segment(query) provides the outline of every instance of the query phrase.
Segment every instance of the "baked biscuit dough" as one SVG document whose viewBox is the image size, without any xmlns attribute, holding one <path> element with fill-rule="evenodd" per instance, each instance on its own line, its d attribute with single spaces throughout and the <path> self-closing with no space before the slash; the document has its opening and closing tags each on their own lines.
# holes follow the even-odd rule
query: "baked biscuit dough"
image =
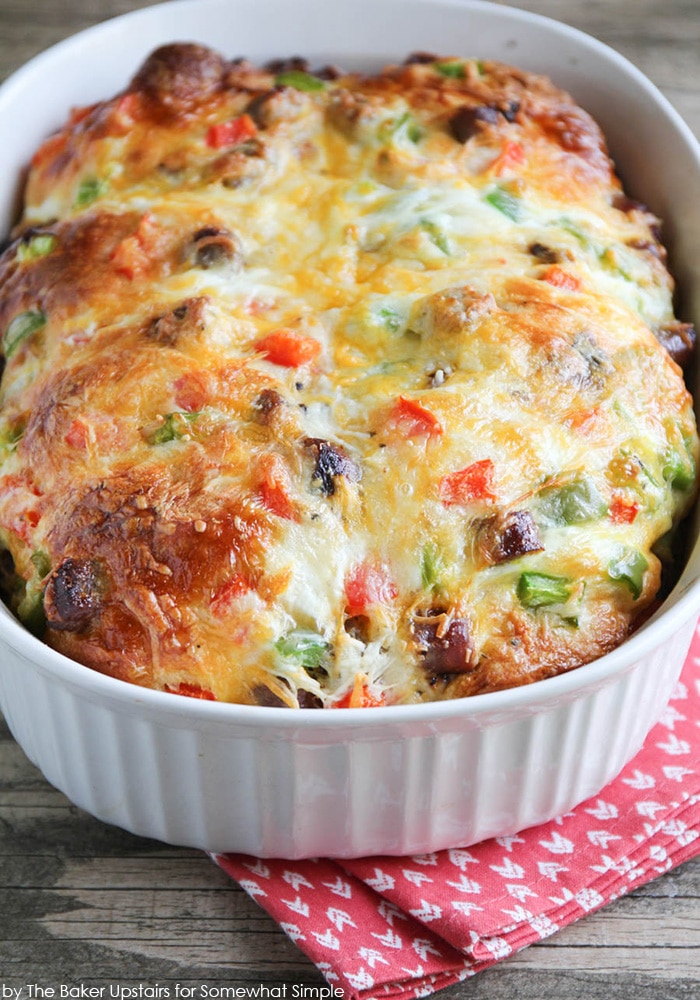
<svg viewBox="0 0 700 1000">
<path fill-rule="evenodd" d="M 256 68 L 195 45 L 177 44 L 153 52 L 123 94 L 80 110 L 36 152 L 29 172 L 23 215 L 0 259 L 0 322 L 5 358 L 0 414 L 0 533 L 10 602 L 20 617 L 58 651 L 114 677 L 169 692 L 241 703 L 311 707 L 392 705 L 466 696 L 530 682 L 576 667 L 614 648 L 653 610 L 673 567 L 672 534 L 694 498 L 698 445 L 691 402 L 680 367 L 690 355 L 695 333 L 674 317 L 671 281 L 654 216 L 622 192 L 597 125 L 570 98 L 545 79 L 493 62 L 419 54 L 374 76 L 311 71 L 301 59 Z"/>
</svg>

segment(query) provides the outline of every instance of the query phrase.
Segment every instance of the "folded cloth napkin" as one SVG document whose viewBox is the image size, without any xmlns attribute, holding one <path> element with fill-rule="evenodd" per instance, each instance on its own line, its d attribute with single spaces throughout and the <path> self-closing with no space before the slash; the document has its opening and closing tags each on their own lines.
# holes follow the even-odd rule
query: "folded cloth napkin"
<svg viewBox="0 0 700 1000">
<path fill-rule="evenodd" d="M 257 859 L 240 855 L 218 855 L 214 858 L 272 917 L 342 995 L 363 1000 L 384 996 L 421 997 L 466 978 L 663 873 L 700 852 L 700 627 L 696 632 L 681 677 L 659 723 L 653 729 L 640 753 L 600 794 L 557 819 L 513 836 L 495 838 L 471 847 L 403 858 L 387 857 L 337 861 L 324 859 L 292 862 Z"/>
</svg>

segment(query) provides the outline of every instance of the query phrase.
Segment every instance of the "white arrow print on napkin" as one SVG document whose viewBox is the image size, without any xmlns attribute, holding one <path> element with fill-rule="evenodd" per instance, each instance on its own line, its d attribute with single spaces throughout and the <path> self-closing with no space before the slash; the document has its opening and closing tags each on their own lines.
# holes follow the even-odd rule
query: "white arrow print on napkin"
<svg viewBox="0 0 700 1000">
<path fill-rule="evenodd" d="M 291 871 L 285 871 L 282 876 L 285 882 L 291 885 L 294 890 L 298 892 L 300 887 L 304 887 L 313 888 L 313 884 L 308 881 L 302 874 Z"/>
<path fill-rule="evenodd" d="M 402 872 L 405 879 L 417 887 L 419 887 L 424 883 L 432 883 L 432 879 L 422 872 L 416 872 L 405 868 Z"/>
<path fill-rule="evenodd" d="M 242 862 L 243 866 L 253 874 L 266 879 L 270 878 L 270 869 L 259 859 L 253 864 L 246 862 Z"/>
<path fill-rule="evenodd" d="M 688 696 L 688 692 L 687 688 L 683 682 L 679 680 L 676 685 L 673 692 L 670 697 L 670 700 L 687 700 Z M 696 663 L 697 666 L 697 660 Z"/>
<path fill-rule="evenodd" d="M 434 993 L 435 987 L 430 983 L 425 983 L 425 984 L 417 986 L 414 991 L 415 1000 L 422 1000 L 422 998 L 426 998 Z"/>
<path fill-rule="evenodd" d="M 547 937 L 558 931 L 559 927 L 544 914 L 535 915 L 530 922 L 530 926 L 543 938 Z"/>
<path fill-rule="evenodd" d="M 434 852 L 429 854 L 417 855 L 411 857 L 411 860 L 417 864 L 427 866 L 437 866 L 437 856 Z"/>
<path fill-rule="evenodd" d="M 619 863 L 609 856 L 605 854 L 601 856 L 602 865 L 590 865 L 593 870 L 602 873 L 606 873 L 610 871 L 615 871 L 621 874 L 625 873 L 630 863 L 626 857 L 622 858 Z"/>
<path fill-rule="evenodd" d="M 495 837 L 497 843 L 503 847 L 507 852 L 511 852 L 514 844 L 521 843 L 525 843 L 525 840 L 516 835 L 515 836 Z"/>
<path fill-rule="evenodd" d="M 374 985 L 374 981 L 371 975 L 362 967 L 356 974 L 346 973 L 346 977 L 350 983 L 357 990 L 369 988 Z"/>
<path fill-rule="evenodd" d="M 639 868 L 625 855 L 616 862 L 606 854 L 601 856 L 602 865 L 591 865 L 590 868 L 603 874 L 609 871 L 614 871 L 621 875 L 626 875 L 631 882 L 643 874 L 643 870 Z"/>
<path fill-rule="evenodd" d="M 574 895 L 568 888 L 562 888 L 562 898 L 554 897 L 549 898 L 556 905 L 561 906 L 565 903 L 571 901 L 576 901 L 585 911 L 589 911 L 604 902 L 603 897 L 598 894 L 595 890 L 589 889 L 583 889 Z"/>
<path fill-rule="evenodd" d="M 286 900 L 281 900 L 291 911 L 308 918 L 309 914 L 309 906 L 298 895 L 294 901 Z"/>
<path fill-rule="evenodd" d="M 571 890 L 566 887 L 562 887 L 562 893 L 561 897 L 549 897 L 551 902 L 558 906 L 562 906 L 565 903 L 574 900 L 574 896 Z"/>
<path fill-rule="evenodd" d="M 554 862 L 538 862 L 538 867 L 540 874 L 554 882 L 558 882 L 558 874 L 561 873 L 568 872 L 569 868 Z"/>
<path fill-rule="evenodd" d="M 409 913 L 417 919 L 424 922 L 429 922 L 433 920 L 438 919 L 442 916 L 442 911 L 440 907 L 423 899 L 421 899 L 421 909 L 410 910 Z"/>
<path fill-rule="evenodd" d="M 515 863 L 509 857 L 503 857 L 503 865 L 489 865 L 491 869 L 505 878 L 522 879 L 525 873 L 523 867 Z"/>
<path fill-rule="evenodd" d="M 377 962 L 381 962 L 386 965 L 390 964 L 388 960 L 382 956 L 380 952 L 365 947 L 361 947 L 358 952 L 359 956 L 367 962 L 370 968 L 374 969 Z"/>
<path fill-rule="evenodd" d="M 428 940 L 418 938 L 413 940 L 412 947 L 421 960 L 426 961 L 428 954 L 431 954 L 441 958 L 441 952 Z"/>
<path fill-rule="evenodd" d="M 652 801 L 636 802 L 636 809 L 639 814 L 654 820 L 657 812 L 661 811 L 661 812 L 665 811 L 666 806 L 660 803 Z"/>
<path fill-rule="evenodd" d="M 684 740 L 680 740 L 671 732 L 666 743 L 662 742 L 656 744 L 657 748 L 664 750 L 667 754 L 675 756 L 690 754 L 690 744 Z"/>
<path fill-rule="evenodd" d="M 322 883 L 322 885 L 330 890 L 334 894 L 346 899 L 350 899 L 352 896 L 352 890 L 350 884 L 344 881 L 339 875 L 334 883 Z"/>
<path fill-rule="evenodd" d="M 464 850 L 450 849 L 448 855 L 450 862 L 464 872 L 467 864 L 474 863 L 479 864 L 478 859 L 475 857 L 468 851 Z"/>
<path fill-rule="evenodd" d="M 239 884 L 251 897 L 260 896 L 266 896 L 266 892 L 254 880 L 241 880 Z"/>
<path fill-rule="evenodd" d="M 293 924 L 281 922 L 280 926 L 292 941 L 295 942 L 302 940 L 306 940 L 305 936 L 297 926 Z"/>
<path fill-rule="evenodd" d="M 639 790 L 646 790 L 655 786 L 655 780 L 652 776 L 645 774 L 637 769 L 634 770 L 632 778 L 623 778 L 622 781 L 630 787 Z"/>
<path fill-rule="evenodd" d="M 402 970 L 408 977 L 412 979 L 416 979 L 425 975 L 425 971 L 423 966 L 419 965 L 416 969 L 410 969 L 403 967 Z"/>
<path fill-rule="evenodd" d="M 668 853 L 664 847 L 660 845 L 651 845 L 649 853 L 650 859 L 654 860 L 661 863 L 659 866 L 654 866 L 655 870 L 660 873 L 666 872 L 672 863 L 672 859 L 668 857 Z"/>
<path fill-rule="evenodd" d="M 371 936 L 375 937 L 378 941 L 386 947 L 396 949 L 400 949 L 404 946 L 401 937 L 390 928 L 382 935 L 375 932 L 371 932 Z M 404 919 L 406 919 L 406 915 L 404 914 Z"/>
<path fill-rule="evenodd" d="M 587 888 L 576 893 L 575 898 L 579 905 L 587 912 L 603 904 L 604 900 L 602 896 L 593 889 Z"/>
<path fill-rule="evenodd" d="M 324 976 L 328 981 L 337 981 L 339 978 L 338 974 L 333 971 L 331 965 L 325 962 L 316 962 L 317 966 Z"/>
<path fill-rule="evenodd" d="M 685 823 L 679 820 L 672 820 L 662 824 L 661 829 L 663 833 L 674 837 L 681 846 L 686 846 L 695 841 L 700 835 L 699 831 L 689 829 Z"/>
<path fill-rule="evenodd" d="M 514 883 L 516 884 L 507 884 L 506 889 L 510 895 L 522 902 L 528 897 L 536 897 L 537 893 L 532 890 L 529 886 L 522 884 Z"/>
<path fill-rule="evenodd" d="M 518 905 L 514 910 L 501 909 L 501 911 L 511 918 L 513 924 L 518 924 L 524 922 L 528 922 L 534 919 L 533 914 L 528 910 Z"/>
<path fill-rule="evenodd" d="M 508 942 L 501 938 L 497 937 L 485 938 L 481 939 L 481 944 L 496 958 L 503 958 L 511 954 L 512 949 Z"/>
<path fill-rule="evenodd" d="M 457 900 L 453 900 L 451 905 L 455 909 L 467 915 L 474 911 L 483 912 L 483 908 L 472 902 Z"/>
<path fill-rule="evenodd" d="M 340 946 L 339 940 L 333 935 L 331 930 L 329 929 L 323 934 L 313 931 L 312 930 L 313 935 L 317 940 L 319 944 L 332 950 L 339 950 Z"/>
<path fill-rule="evenodd" d="M 366 884 L 378 892 L 382 892 L 392 890 L 395 886 L 395 881 L 393 877 L 383 872 L 378 868 L 374 868 L 374 876 L 371 878 L 365 879 Z"/>
<path fill-rule="evenodd" d="M 562 826 L 565 819 L 571 817 L 575 816 L 575 814 L 572 810 L 559 816 L 554 819 L 553 822 L 560 826 Z"/>
<path fill-rule="evenodd" d="M 658 722 L 670 730 L 674 730 L 676 722 L 686 721 L 687 717 L 678 712 L 675 707 L 670 704 L 668 704 Z"/>
<path fill-rule="evenodd" d="M 588 831 L 587 836 L 590 842 L 596 846 L 600 847 L 604 850 L 608 848 L 609 842 L 616 840 L 622 839 L 620 835 L 616 835 L 604 830 L 599 830 L 595 831 Z"/>
<path fill-rule="evenodd" d="M 692 770 L 681 766 L 665 765 L 663 769 L 664 774 L 667 779 L 676 781 L 677 782 L 682 782 L 684 777 L 694 774 Z"/>
<path fill-rule="evenodd" d="M 618 818 L 618 810 L 616 806 L 601 799 L 598 799 L 594 808 L 588 808 L 584 811 L 593 817 L 602 821 Z"/>
<path fill-rule="evenodd" d="M 574 846 L 571 841 L 557 833 L 557 831 L 552 831 L 551 841 L 544 840 L 539 842 L 540 846 L 544 847 L 549 852 L 555 854 L 571 854 L 574 850 Z"/>
<path fill-rule="evenodd" d="M 386 900 L 382 900 L 378 908 L 378 912 L 386 921 L 389 925 L 393 927 L 393 922 L 395 918 L 403 920 L 407 920 L 408 919 L 407 915 L 394 904 Z"/>
<path fill-rule="evenodd" d="M 481 891 L 481 886 L 478 882 L 470 880 L 463 874 L 461 874 L 459 883 L 457 882 L 446 880 L 446 884 L 456 889 L 460 892 L 472 894 L 479 894 Z"/>
<path fill-rule="evenodd" d="M 348 925 L 354 928 L 357 927 L 350 915 L 343 911 L 335 908 L 329 908 L 327 911 L 327 917 L 334 925 L 339 932 L 343 931 L 344 926 Z"/>
</svg>

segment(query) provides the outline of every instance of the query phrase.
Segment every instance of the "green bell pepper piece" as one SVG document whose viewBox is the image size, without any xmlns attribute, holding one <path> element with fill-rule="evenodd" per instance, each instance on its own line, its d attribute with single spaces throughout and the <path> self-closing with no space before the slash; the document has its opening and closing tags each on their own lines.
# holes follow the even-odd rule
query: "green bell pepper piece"
<svg viewBox="0 0 700 1000">
<path fill-rule="evenodd" d="M 58 241 L 55 235 L 48 233 L 40 233 L 32 236 L 27 242 L 21 243 L 17 250 L 17 259 L 21 262 L 26 262 L 35 260 L 45 256 L 52 252 L 57 245 Z"/>
<path fill-rule="evenodd" d="M 519 199 L 504 188 L 499 186 L 495 188 L 484 196 L 485 201 L 512 221 L 516 222 L 520 221 L 521 215 L 521 203 Z"/>
<path fill-rule="evenodd" d="M 320 634 L 308 630 L 297 629 L 279 638 L 275 644 L 275 648 L 283 657 L 297 661 L 306 671 L 319 668 L 326 657 L 330 647 Z"/>
<path fill-rule="evenodd" d="M 464 79 L 466 75 L 464 63 L 455 61 L 434 62 L 434 69 L 443 76 L 448 78 L 459 79 Z"/>
<path fill-rule="evenodd" d="M 23 342 L 45 326 L 47 322 L 47 315 L 42 310 L 29 310 L 16 315 L 8 326 L 3 337 L 3 346 L 5 358 L 9 359 Z"/>
<path fill-rule="evenodd" d="M 277 75 L 275 81 L 277 86 L 290 86 L 300 91 L 311 92 L 316 92 L 324 90 L 326 86 L 323 80 L 316 76 L 301 70 L 288 70 Z"/>
<path fill-rule="evenodd" d="M 592 480 L 585 476 L 562 486 L 543 490 L 540 494 L 539 511 L 547 519 L 558 526 L 586 523 L 600 518 L 607 513 L 607 505 Z"/>
<path fill-rule="evenodd" d="M 523 606 L 532 609 L 540 607 L 565 603 L 571 595 L 572 579 L 536 572 L 525 572 L 520 575 L 517 587 L 517 596 Z"/>
<path fill-rule="evenodd" d="M 621 548 L 618 554 L 609 564 L 607 570 L 608 575 L 611 580 L 624 584 L 631 593 L 634 600 L 638 599 L 642 593 L 644 574 L 648 567 L 648 561 L 640 551 L 634 548 L 626 546 Z"/>
</svg>

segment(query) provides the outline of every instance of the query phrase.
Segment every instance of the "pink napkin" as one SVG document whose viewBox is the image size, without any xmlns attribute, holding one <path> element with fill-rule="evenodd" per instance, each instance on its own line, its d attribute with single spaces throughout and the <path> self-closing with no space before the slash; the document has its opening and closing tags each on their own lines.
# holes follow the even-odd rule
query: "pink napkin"
<svg viewBox="0 0 700 1000">
<path fill-rule="evenodd" d="M 215 856 L 215 860 L 274 918 L 342 996 L 367 999 L 386 996 L 421 997 L 466 978 L 576 920 L 700 853 L 700 627 L 695 634 L 680 680 L 661 719 L 634 760 L 600 794 L 561 817 L 515 836 L 492 839 L 471 847 L 403 858 L 377 857 L 349 861 L 317 860 L 287 862 L 236 855 Z"/>
</svg>

